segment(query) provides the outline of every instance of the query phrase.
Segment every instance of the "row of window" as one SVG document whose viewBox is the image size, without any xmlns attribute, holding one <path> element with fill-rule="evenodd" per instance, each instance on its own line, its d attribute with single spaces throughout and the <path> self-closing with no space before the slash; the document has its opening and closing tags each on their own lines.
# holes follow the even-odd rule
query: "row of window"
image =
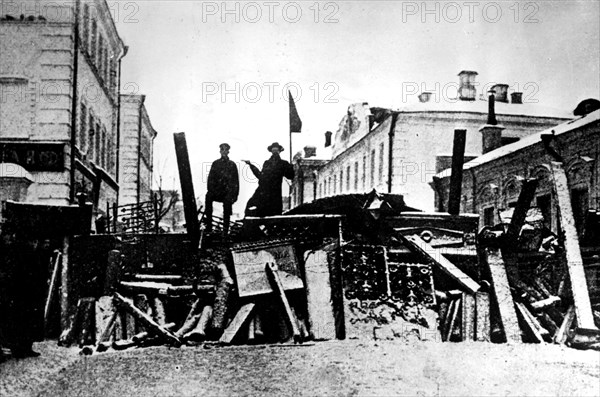
<svg viewBox="0 0 600 397">
<path fill-rule="evenodd" d="M 80 33 L 81 50 L 88 56 L 97 72 L 102 84 L 112 93 L 116 94 L 117 84 L 116 78 L 117 76 L 117 64 L 113 52 L 109 50 L 108 41 L 103 35 L 98 26 L 96 8 L 84 2 L 80 20 Z"/>
<path fill-rule="evenodd" d="M 81 153 L 85 155 L 87 159 L 92 161 L 98 166 L 108 171 L 111 175 L 115 175 L 116 161 L 116 147 L 113 135 L 108 133 L 106 127 L 96 118 L 91 110 L 82 102 L 80 108 L 79 129 L 79 133 L 76 138 L 76 144 Z"/>
<path fill-rule="evenodd" d="M 376 149 L 372 149 L 370 153 L 369 177 L 367 180 L 367 153 L 362 156 L 362 162 L 356 161 L 352 164 L 342 165 L 339 175 L 339 183 L 337 174 L 329 177 L 320 182 L 318 186 L 318 197 L 331 196 L 340 193 L 340 194 L 352 192 L 366 191 L 368 181 L 370 181 L 369 190 L 377 185 L 383 183 L 385 159 L 385 148 L 384 143 L 380 143 L 378 153 Z M 376 171 L 377 153 L 379 158 L 377 173 L 377 180 L 376 177 Z M 351 174 L 353 170 L 353 180 Z"/>
</svg>

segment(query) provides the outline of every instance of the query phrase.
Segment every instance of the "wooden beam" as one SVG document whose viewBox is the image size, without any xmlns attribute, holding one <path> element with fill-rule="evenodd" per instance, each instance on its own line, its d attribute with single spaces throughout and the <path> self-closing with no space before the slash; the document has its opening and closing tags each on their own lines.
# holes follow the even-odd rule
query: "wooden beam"
<svg viewBox="0 0 600 397">
<path fill-rule="evenodd" d="M 475 337 L 475 296 L 468 293 L 462 293 L 462 341 L 473 341 Z"/>
<path fill-rule="evenodd" d="M 537 322 L 528 311 L 524 304 L 520 302 L 516 302 L 516 307 L 519 314 L 520 315 L 526 330 L 529 335 L 533 337 L 534 340 L 538 343 L 544 343 L 543 337 L 540 331 L 541 326 L 535 322 Z"/>
<path fill-rule="evenodd" d="M 294 340 L 295 341 L 301 341 L 301 336 L 297 321 L 292 311 L 286 296 L 285 291 L 278 272 L 278 266 L 274 263 L 266 263 L 266 270 L 272 282 L 272 287 L 276 295 L 283 306 L 286 317 L 288 324 L 291 328 Z"/>
<path fill-rule="evenodd" d="M 535 195 L 538 184 L 538 180 L 534 178 L 530 179 L 527 179 L 523 182 L 521 190 L 505 237 L 507 247 L 513 249 L 517 246 L 519 236 L 527 215 L 531 203 Z"/>
<path fill-rule="evenodd" d="M 451 171 L 449 196 L 448 205 L 448 213 L 452 215 L 458 215 L 460 212 L 460 204 L 462 188 L 462 180 L 466 139 L 466 130 L 462 129 L 455 129 L 454 134 L 453 149 Z"/>
<path fill-rule="evenodd" d="M 512 343 L 522 343 L 522 340 L 518 321 L 507 275 L 500 249 L 489 247 L 482 249 L 482 258 L 483 264 L 489 267 L 493 289 L 495 294 L 495 301 L 499 309 L 500 320 L 507 342 Z"/>
<path fill-rule="evenodd" d="M 480 289 L 480 285 L 459 269 L 456 266 L 443 256 L 443 251 L 439 249 L 434 248 L 417 236 L 401 236 L 407 243 L 409 249 L 423 256 L 433 263 L 438 268 L 453 279 L 458 282 L 460 286 L 470 293 L 475 294 Z"/>
<path fill-rule="evenodd" d="M 219 341 L 220 343 L 230 344 L 235 337 L 240 331 L 245 324 L 251 319 L 251 315 L 255 307 L 255 303 L 249 303 L 242 306 L 238 311 L 232 321 L 223 333 Z"/>
<path fill-rule="evenodd" d="M 61 280 L 61 300 L 60 298 L 61 306 L 61 332 L 67 334 L 72 325 L 72 321 L 70 321 L 70 304 L 69 291 L 70 283 L 69 272 L 70 274 L 69 265 L 70 258 L 69 256 L 70 238 L 67 236 L 63 238 L 62 253 Z"/>
<path fill-rule="evenodd" d="M 152 318 L 138 308 L 128 299 L 117 293 L 114 294 L 116 303 L 142 323 L 148 332 L 161 337 L 171 344 L 177 346 L 181 346 L 181 341 L 175 334 L 156 323 Z"/>
<path fill-rule="evenodd" d="M 200 228 L 197 209 L 190 163 L 189 158 L 186 140 L 184 132 L 173 133 L 180 181 L 182 194 L 182 199 L 184 206 L 184 212 L 187 232 L 190 239 L 192 250 L 198 247 L 200 232 Z"/>
<path fill-rule="evenodd" d="M 490 311 L 490 298 L 489 293 L 485 292 L 477 292 L 475 298 L 476 317 L 475 324 L 475 341 L 491 342 L 491 334 Z"/>
<path fill-rule="evenodd" d="M 332 299 L 332 293 L 328 260 L 327 256 L 328 252 L 326 248 L 306 253 L 305 264 L 305 273 L 308 319 L 311 332 L 315 340 L 330 340 L 335 339 L 336 335 L 335 318 Z"/>
<path fill-rule="evenodd" d="M 54 299 L 55 293 L 58 287 L 58 277 L 61 265 L 62 254 L 56 249 L 53 270 L 45 304 L 44 313 L 44 325 L 47 330 L 49 323 L 49 317 L 51 304 Z"/>
<path fill-rule="evenodd" d="M 554 182 L 554 188 L 558 203 L 561 227 L 565 237 L 565 247 L 568 272 L 571 283 L 571 287 L 578 327 L 593 330 L 597 330 L 594 322 L 587 283 L 579 244 L 579 240 L 575 224 L 571 203 L 570 191 L 565 170 L 560 162 L 553 161 L 551 164 Z"/>
<path fill-rule="evenodd" d="M 567 338 L 567 334 L 571 327 L 574 321 L 575 317 L 575 309 L 572 304 L 568 309 L 560 326 L 558 330 L 554 336 L 553 340 L 555 344 L 564 344 Z"/>
</svg>

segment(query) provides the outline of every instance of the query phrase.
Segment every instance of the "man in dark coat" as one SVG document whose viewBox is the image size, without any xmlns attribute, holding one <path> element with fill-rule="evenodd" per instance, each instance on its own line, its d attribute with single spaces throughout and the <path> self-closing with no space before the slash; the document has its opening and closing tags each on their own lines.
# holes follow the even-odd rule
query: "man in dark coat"
<svg viewBox="0 0 600 397">
<path fill-rule="evenodd" d="M 47 253 L 41 246 L 40 240 L 32 236 L 27 236 L 15 228 L 5 224 L 2 231 L 0 247 L 0 334 L 3 338 L 2 344 L 11 349 L 13 358 L 35 357 L 40 355 L 32 349 L 33 341 L 42 341 L 44 336 L 44 304 L 47 287 L 46 283 L 49 257 Z"/>
<path fill-rule="evenodd" d="M 237 200 L 239 192 L 239 178 L 236 164 L 228 158 L 230 147 L 227 143 L 219 144 L 221 158 L 213 162 L 209 172 L 205 202 L 206 207 L 205 214 L 206 229 L 209 233 L 212 229 L 212 222 L 213 202 L 219 202 L 223 203 L 223 233 L 226 235 L 228 231 L 230 219 L 232 212 L 232 206 Z"/>
<path fill-rule="evenodd" d="M 248 201 L 245 212 L 246 216 L 269 216 L 280 215 L 282 212 L 282 182 L 283 178 L 292 179 L 294 176 L 293 166 L 288 162 L 280 158 L 280 153 L 285 149 L 276 142 L 275 142 L 268 147 L 268 151 L 272 154 L 271 158 L 264 162 L 262 171 L 248 161 L 244 160 L 250 167 L 253 173 L 259 179 L 259 185 L 253 196 Z"/>
</svg>

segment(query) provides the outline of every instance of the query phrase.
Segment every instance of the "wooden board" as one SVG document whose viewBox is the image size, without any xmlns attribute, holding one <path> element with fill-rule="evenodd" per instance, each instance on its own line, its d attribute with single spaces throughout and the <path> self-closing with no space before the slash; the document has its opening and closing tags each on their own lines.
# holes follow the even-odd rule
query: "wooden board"
<svg viewBox="0 0 600 397">
<path fill-rule="evenodd" d="M 417 236 L 404 236 L 404 238 L 408 243 L 408 248 L 424 256 L 434 263 L 434 265 L 456 281 L 467 291 L 473 294 L 477 292 L 480 288 L 480 285 L 459 269 L 456 266 L 443 256 L 443 253 L 440 249 L 434 248 Z"/>
<path fill-rule="evenodd" d="M 526 333 L 532 337 L 537 343 L 545 343 L 539 329 L 540 328 L 539 324 L 535 324 L 535 323 L 527 309 L 522 302 L 516 302 L 517 310 L 525 326 Z"/>
<path fill-rule="evenodd" d="M 308 252 L 305 261 L 306 289 L 307 301 L 308 319 L 310 327 L 310 332 L 315 340 L 328 340 L 335 339 L 336 335 L 335 319 L 333 307 L 332 294 L 328 261 L 326 250 L 322 249 L 314 251 Z"/>
<path fill-rule="evenodd" d="M 113 304 L 113 300 L 111 296 L 102 296 L 96 301 L 95 306 L 95 341 L 102 341 L 101 335 L 107 327 L 116 310 Z"/>
<path fill-rule="evenodd" d="M 567 334 L 571 327 L 575 318 L 575 310 L 573 305 L 571 305 L 568 310 L 561 324 L 559 329 L 556 333 L 553 340 L 557 344 L 564 344 L 567 338 Z"/>
<path fill-rule="evenodd" d="M 244 305 L 239 309 L 234 318 L 225 330 L 220 338 L 219 342 L 223 343 L 230 344 L 235 337 L 238 333 L 251 317 L 251 314 L 255 307 L 255 303 L 249 303 Z"/>
<path fill-rule="evenodd" d="M 292 290 L 304 288 L 294 248 L 289 242 L 283 244 L 267 244 L 249 249 L 232 250 L 232 254 L 236 275 L 238 291 L 240 297 L 246 297 L 272 293 L 273 290 L 265 272 L 265 263 L 276 263 L 280 277 L 284 290 Z"/>
<path fill-rule="evenodd" d="M 575 224 L 571 203 L 570 191 L 565 171 L 561 163 L 552 161 L 551 164 L 554 182 L 554 188 L 557 198 L 560 216 L 561 227 L 565 237 L 565 247 L 568 272 L 570 279 L 571 287 L 578 327 L 593 330 L 597 329 L 594 322 L 587 283 L 582 260 L 578 236 Z"/>
<path fill-rule="evenodd" d="M 496 248 L 483 248 L 482 253 L 482 259 L 489 268 L 490 273 L 497 304 L 499 309 L 500 320 L 507 342 L 512 343 L 522 343 L 521 333 L 510 288 L 506 271 L 500 250 Z"/>
<path fill-rule="evenodd" d="M 491 332 L 490 309 L 490 295 L 486 292 L 477 292 L 475 299 L 475 307 L 476 311 L 475 318 L 475 341 L 491 342 Z"/>
<path fill-rule="evenodd" d="M 473 341 L 475 337 L 475 296 L 468 293 L 463 293 L 462 296 L 462 341 Z"/>
</svg>

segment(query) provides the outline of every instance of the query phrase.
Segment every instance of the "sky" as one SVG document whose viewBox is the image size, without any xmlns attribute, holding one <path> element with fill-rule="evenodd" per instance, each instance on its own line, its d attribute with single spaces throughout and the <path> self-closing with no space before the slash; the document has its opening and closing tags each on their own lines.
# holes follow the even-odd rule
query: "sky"
<svg viewBox="0 0 600 397">
<path fill-rule="evenodd" d="M 210 164 L 219 157 L 219 143 L 226 142 L 231 145 L 230 158 L 239 164 L 241 193 L 233 212 L 243 213 L 246 202 L 258 185 L 242 158 L 260 165 L 269 157 L 266 147 L 276 140 L 286 148 L 281 157 L 290 158 L 287 89 L 293 93 L 303 125 L 302 133 L 293 135 L 293 154 L 309 144 L 322 151 L 325 131 L 335 132 L 350 103 L 367 102 L 372 106 L 399 108 L 418 101 L 417 94 L 424 90 L 450 93 L 458 80 L 460 70 L 476 70 L 478 84 L 505 83 L 514 91 L 524 91 L 524 101 L 571 112 L 584 98 L 600 98 L 600 1 L 459 1 L 455 2 L 415 1 L 268 1 L 242 2 L 162 0 L 140 1 L 123 1 L 109 3 L 119 32 L 129 51 L 122 63 L 122 93 L 146 95 L 146 106 L 152 123 L 158 134 L 155 143 L 155 182 L 162 178 L 162 188 L 179 188 L 173 142 L 173 132 L 186 132 L 196 197 L 204 197 Z"/>
</svg>

